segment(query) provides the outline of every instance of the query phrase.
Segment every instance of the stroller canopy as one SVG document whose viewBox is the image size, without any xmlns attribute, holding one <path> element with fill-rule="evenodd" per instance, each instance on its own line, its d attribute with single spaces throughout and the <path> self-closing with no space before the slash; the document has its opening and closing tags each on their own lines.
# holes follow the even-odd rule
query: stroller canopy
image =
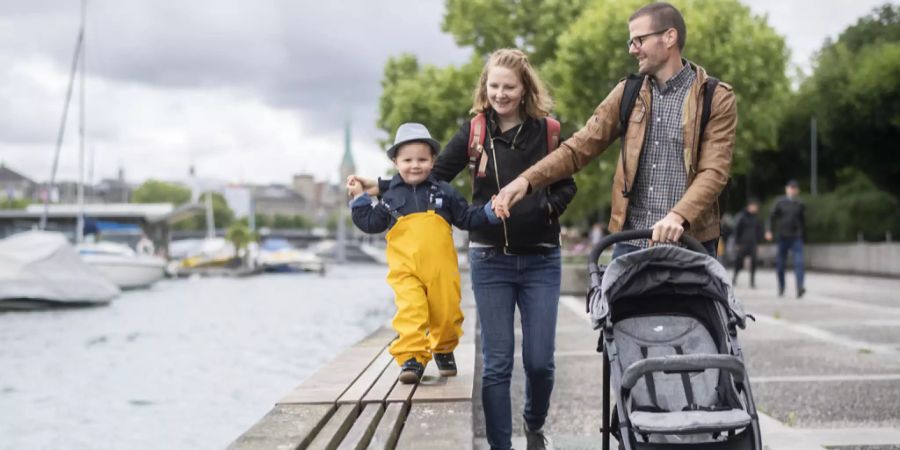
<svg viewBox="0 0 900 450">
<path fill-rule="evenodd" d="M 744 328 L 746 315 L 740 302 L 735 296 L 726 271 L 718 261 L 710 256 L 675 246 L 654 246 L 646 249 L 626 254 L 613 260 L 604 273 L 601 286 L 591 286 L 590 313 L 594 329 L 599 328 L 609 313 L 611 304 L 618 300 L 662 293 L 686 294 L 709 298 L 721 302 L 735 319 L 740 327 Z"/>
</svg>

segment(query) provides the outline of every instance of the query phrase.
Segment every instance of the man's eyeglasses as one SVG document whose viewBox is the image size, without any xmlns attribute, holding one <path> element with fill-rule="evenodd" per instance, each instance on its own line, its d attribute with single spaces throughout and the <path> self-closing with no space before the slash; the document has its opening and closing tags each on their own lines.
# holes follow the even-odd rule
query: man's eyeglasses
<svg viewBox="0 0 900 450">
<path fill-rule="evenodd" d="M 629 51 L 633 44 L 639 50 L 643 44 L 643 40 L 647 37 L 664 33 L 669 30 L 669 28 L 649 33 L 631 38 L 627 42 L 627 47 Z"/>
</svg>

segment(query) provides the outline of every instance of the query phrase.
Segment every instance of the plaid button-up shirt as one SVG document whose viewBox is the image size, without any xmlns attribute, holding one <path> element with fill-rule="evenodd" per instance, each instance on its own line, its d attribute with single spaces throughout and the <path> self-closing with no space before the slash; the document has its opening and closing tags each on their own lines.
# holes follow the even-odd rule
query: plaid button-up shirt
<svg viewBox="0 0 900 450">
<path fill-rule="evenodd" d="M 684 142 L 682 122 L 684 102 L 695 75 L 689 64 L 685 64 L 683 68 L 665 84 L 665 88 L 661 91 L 657 83 L 651 78 L 652 95 L 650 120 L 643 145 L 635 180 L 630 196 L 624 229 L 649 229 L 657 222 L 666 216 L 683 195 L 686 189 L 686 178 L 683 150 Z M 628 242 L 643 248 L 648 246 L 648 240 L 641 240 Z"/>
</svg>

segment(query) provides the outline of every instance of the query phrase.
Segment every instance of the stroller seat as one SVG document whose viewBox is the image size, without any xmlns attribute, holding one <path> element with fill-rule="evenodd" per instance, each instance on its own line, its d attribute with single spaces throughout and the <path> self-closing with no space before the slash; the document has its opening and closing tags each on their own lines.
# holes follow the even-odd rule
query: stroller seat
<svg viewBox="0 0 900 450">
<path fill-rule="evenodd" d="M 625 398 L 629 400 L 628 417 L 635 430 L 642 433 L 687 434 L 739 429 L 748 426 L 752 420 L 749 414 L 739 405 L 729 401 L 730 375 L 737 381 L 743 381 L 744 366 L 741 360 L 730 355 L 723 355 L 718 352 L 716 343 L 706 326 L 694 317 L 677 315 L 645 315 L 624 319 L 615 324 L 614 329 L 623 369 L 620 382 Z"/>
</svg>

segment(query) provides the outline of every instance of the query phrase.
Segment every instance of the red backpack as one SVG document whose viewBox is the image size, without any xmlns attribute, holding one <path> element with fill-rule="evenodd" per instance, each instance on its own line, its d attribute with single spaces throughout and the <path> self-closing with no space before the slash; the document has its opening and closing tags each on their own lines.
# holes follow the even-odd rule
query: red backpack
<svg viewBox="0 0 900 450">
<path fill-rule="evenodd" d="M 480 178 L 485 177 L 487 158 L 480 158 L 484 152 L 485 131 L 487 127 L 485 113 L 480 113 L 471 119 L 468 146 L 469 166 L 472 171 L 474 177 Z M 547 143 L 548 153 L 556 149 L 559 145 L 560 127 L 560 122 L 551 117 L 546 116 L 547 132 Z"/>
</svg>

